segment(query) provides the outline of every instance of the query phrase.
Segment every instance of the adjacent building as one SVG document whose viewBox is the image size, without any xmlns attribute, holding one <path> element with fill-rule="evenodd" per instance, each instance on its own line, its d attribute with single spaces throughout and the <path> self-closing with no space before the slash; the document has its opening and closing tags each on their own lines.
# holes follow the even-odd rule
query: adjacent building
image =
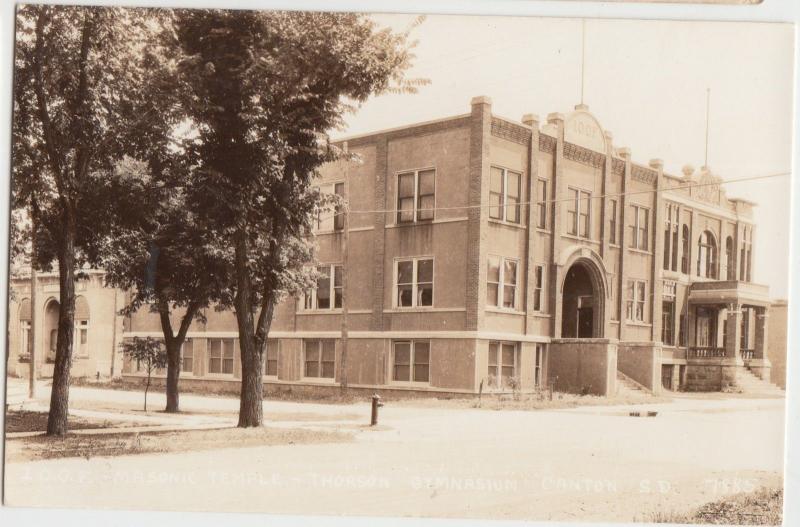
<svg viewBox="0 0 800 527">
<path fill-rule="evenodd" d="M 720 179 L 707 169 L 686 167 L 680 175 L 666 174 L 658 158 L 644 164 L 634 162 L 629 150 L 618 145 L 583 104 L 567 115 L 524 116 L 520 123 L 493 114 L 489 98 L 476 97 L 467 114 L 349 138 L 342 144 L 359 159 L 324 166 L 319 184 L 326 192 L 344 195 L 352 212 L 318 217 L 316 233 L 321 278 L 316 289 L 299 298 L 289 298 L 276 309 L 265 361 L 264 381 L 269 389 L 325 390 L 346 381 L 351 388 L 468 394 L 510 390 L 533 391 L 547 386 L 578 393 L 613 394 L 621 374 L 656 393 L 663 389 L 708 391 L 735 387 L 744 376 L 770 377 L 766 318 L 770 305 L 768 287 L 751 282 L 755 234 L 751 201 L 727 198 Z M 103 289 L 97 276 L 86 285 L 87 361 L 75 360 L 75 374 L 139 376 L 134 364 L 121 364 L 116 349 L 123 338 L 161 335 L 158 317 L 145 309 L 125 318 L 113 316 L 125 293 Z M 240 370 L 236 325 L 233 313 L 208 310 L 206 323 L 194 323 L 183 351 L 183 381 L 217 389 L 237 386 Z M 11 338 L 12 362 L 25 359 L 25 277 L 13 280 Z M 54 302 L 43 290 L 37 309 L 47 314 Z M 46 314 L 44 331 L 34 344 L 48 350 Z"/>
</svg>

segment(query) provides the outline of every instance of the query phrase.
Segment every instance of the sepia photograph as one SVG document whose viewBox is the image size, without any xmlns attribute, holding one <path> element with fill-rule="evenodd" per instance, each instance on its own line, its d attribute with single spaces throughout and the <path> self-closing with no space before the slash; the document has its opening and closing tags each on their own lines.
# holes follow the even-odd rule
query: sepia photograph
<svg viewBox="0 0 800 527">
<path fill-rule="evenodd" d="M 583 18 L 28 3 L 14 6 L 11 90 L 10 155 L 7 263 L 3 500 L 5 507 L 243 513 L 327 517 L 681 524 L 783 525 L 787 368 L 789 316 L 795 26 L 786 22 Z"/>
</svg>

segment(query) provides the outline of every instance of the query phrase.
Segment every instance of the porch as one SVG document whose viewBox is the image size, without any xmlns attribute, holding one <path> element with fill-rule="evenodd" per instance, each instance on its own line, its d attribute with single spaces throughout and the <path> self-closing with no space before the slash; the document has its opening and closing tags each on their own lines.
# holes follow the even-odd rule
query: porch
<svg viewBox="0 0 800 527">
<path fill-rule="evenodd" d="M 687 388 L 691 390 L 718 390 L 738 385 L 737 380 L 743 370 L 748 370 L 761 379 L 769 378 L 770 363 L 767 357 L 767 321 L 769 305 L 768 288 L 762 285 L 737 281 L 696 282 L 690 286 L 688 300 L 688 313 Z"/>
</svg>

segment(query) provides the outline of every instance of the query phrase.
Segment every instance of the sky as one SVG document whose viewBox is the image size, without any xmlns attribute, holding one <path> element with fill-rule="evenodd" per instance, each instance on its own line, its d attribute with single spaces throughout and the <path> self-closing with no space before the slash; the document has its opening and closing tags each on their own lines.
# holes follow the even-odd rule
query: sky
<svg viewBox="0 0 800 527">
<path fill-rule="evenodd" d="M 790 172 L 792 133 L 793 27 L 780 23 L 704 22 L 587 19 L 585 23 L 584 101 L 605 129 L 612 132 L 615 146 L 631 148 L 633 161 L 645 164 L 652 158 L 663 158 L 665 171 L 678 176 L 686 163 L 698 168 L 705 163 L 706 90 L 710 88 L 708 164 L 714 173 L 726 180 Z M 581 100 L 582 22 L 578 19 L 431 15 L 410 34 L 417 41 L 414 64 L 407 77 L 428 79 L 431 83 L 410 95 L 387 94 L 371 98 L 347 120 L 347 127 L 336 136 L 355 135 L 469 112 L 472 97 L 483 95 L 491 97 L 493 114 L 517 120 L 527 113 L 537 113 L 544 122 L 551 112 L 569 113 Z M 784 298 L 788 295 L 790 175 L 762 180 L 724 185 L 728 197 L 742 197 L 759 203 L 755 210 L 754 282 L 769 285 L 771 298 Z M 410 26 L 415 15 L 373 15 L 378 24 L 400 31 Z"/>
</svg>

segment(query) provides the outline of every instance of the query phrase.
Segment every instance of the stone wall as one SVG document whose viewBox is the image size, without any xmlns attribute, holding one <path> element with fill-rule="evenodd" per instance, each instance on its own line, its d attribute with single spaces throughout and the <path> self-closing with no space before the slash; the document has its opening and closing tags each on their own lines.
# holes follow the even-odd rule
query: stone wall
<svg viewBox="0 0 800 527">
<path fill-rule="evenodd" d="M 662 349 L 660 345 L 654 342 L 619 342 L 618 349 L 617 367 L 620 371 L 652 392 L 658 394 L 661 390 L 661 359 Z"/>
<path fill-rule="evenodd" d="M 610 339 L 556 339 L 549 344 L 548 369 L 548 380 L 555 383 L 555 390 L 564 392 L 610 396 L 616 394 L 617 348 L 617 341 Z"/>
</svg>

